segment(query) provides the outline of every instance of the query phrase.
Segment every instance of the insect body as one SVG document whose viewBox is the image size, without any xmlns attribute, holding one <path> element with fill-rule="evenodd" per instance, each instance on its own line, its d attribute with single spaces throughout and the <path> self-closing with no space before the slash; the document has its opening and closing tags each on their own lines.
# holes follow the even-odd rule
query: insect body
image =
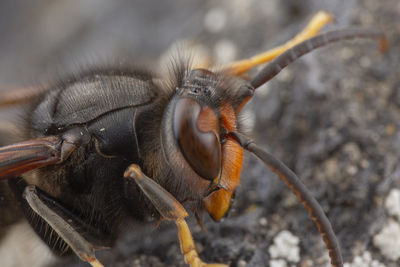
<svg viewBox="0 0 400 267">
<path fill-rule="evenodd" d="M 34 213 L 38 216 L 25 216 L 38 234 L 56 253 L 61 254 L 70 249 L 83 260 L 95 266 L 101 266 L 94 254 L 96 248 L 112 245 L 117 237 L 122 220 L 143 220 L 156 212 L 161 218 L 176 222 L 181 246 L 186 262 L 192 266 L 206 266 L 198 256 L 188 227 L 184 219 L 188 215 L 180 203 L 190 202 L 196 214 L 206 210 L 216 222 L 225 216 L 230 206 L 233 193 L 238 185 L 244 150 L 253 153 L 281 178 L 299 198 L 306 207 L 324 238 L 334 266 L 342 266 L 340 250 L 331 226 L 321 208 L 293 172 L 241 133 L 237 118 L 242 108 L 253 95 L 255 90 L 277 74 L 283 68 L 302 55 L 331 42 L 359 37 L 372 38 L 384 38 L 380 32 L 359 29 L 335 31 L 313 37 L 330 18 L 325 12 L 317 15 L 303 33 L 276 52 L 263 54 L 248 61 L 238 62 L 218 71 L 192 67 L 184 63 L 175 65 L 170 80 L 162 81 L 150 73 L 140 70 L 106 70 L 85 74 L 56 86 L 39 97 L 28 116 L 26 141 L 0 148 L 0 177 L 8 180 L 9 186 L 21 203 L 25 214 Z M 277 57 L 250 81 L 235 77 L 251 68 L 274 57 Z M 2 103 L 13 102 L 4 97 Z"/>
</svg>

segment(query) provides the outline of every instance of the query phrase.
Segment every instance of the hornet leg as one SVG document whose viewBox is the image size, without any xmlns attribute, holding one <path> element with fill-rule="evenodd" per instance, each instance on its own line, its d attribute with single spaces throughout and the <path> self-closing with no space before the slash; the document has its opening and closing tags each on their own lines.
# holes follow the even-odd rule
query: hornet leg
<svg viewBox="0 0 400 267">
<path fill-rule="evenodd" d="M 192 267 L 222 267 L 227 265 L 221 264 L 206 264 L 200 259 L 196 250 L 192 235 L 188 226 L 184 218 L 188 216 L 187 212 L 181 204 L 167 191 L 154 181 L 141 172 L 139 165 L 131 164 L 125 172 L 124 176 L 129 179 L 133 179 L 156 208 L 161 215 L 167 220 L 174 221 L 176 224 L 178 229 L 178 233 L 181 249 L 185 259 L 185 262 Z"/>
<path fill-rule="evenodd" d="M 34 212 L 47 222 L 50 227 L 65 241 L 80 259 L 89 263 L 94 267 L 104 267 L 96 258 L 94 253 L 96 248 L 79 234 L 74 227 L 69 224 L 64 218 L 47 206 L 45 202 L 41 199 L 38 191 L 35 186 L 30 185 L 25 188 L 23 196 L 27 202 Z"/>
</svg>

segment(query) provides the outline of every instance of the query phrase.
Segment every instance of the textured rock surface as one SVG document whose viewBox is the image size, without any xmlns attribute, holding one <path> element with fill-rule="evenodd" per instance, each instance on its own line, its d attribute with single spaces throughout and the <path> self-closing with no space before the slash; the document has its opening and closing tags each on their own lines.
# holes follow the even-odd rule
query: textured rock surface
<svg viewBox="0 0 400 267">
<path fill-rule="evenodd" d="M 243 1 L 239 0 L 205 1 L 100 1 L 25 1 L 6 0 L 0 4 L 0 84 L 20 86 L 49 80 L 87 65 L 123 61 L 139 64 L 155 65 L 164 52 L 176 41 L 185 41 L 197 53 L 214 58 L 221 63 L 250 56 L 279 44 L 297 33 L 313 14 L 322 8 L 336 15 L 336 23 L 326 29 L 345 27 L 352 25 L 381 29 L 386 32 L 391 44 L 389 51 L 384 55 L 379 54 L 376 43 L 367 41 L 342 43 L 321 49 L 298 61 L 257 92 L 256 96 L 243 113 L 250 136 L 282 160 L 301 177 L 325 210 L 338 236 L 347 266 L 400 266 L 400 259 L 381 245 L 391 243 L 394 235 L 382 235 L 400 223 L 398 196 L 388 196 L 395 188 L 400 189 L 400 71 L 400 3 L 396 0 L 357 0 L 343 1 L 315 0 L 297 1 L 261 0 Z M 329 261 L 324 245 L 307 213 L 284 185 L 252 157 L 248 156 L 234 208 L 227 219 L 217 225 L 205 217 L 206 232 L 202 232 L 193 220 L 191 225 L 201 257 L 206 261 L 229 263 L 233 266 L 269 266 L 271 256 L 269 252 L 280 232 L 287 231 L 299 238 L 300 258 L 298 266 L 327 266 Z M 122 238 L 116 247 L 111 250 L 97 253 L 107 266 L 184 266 L 173 225 L 163 224 L 156 230 L 151 226 L 139 226 Z M 291 266 L 297 264 L 286 256 L 271 260 L 271 266 Z M 84 266 L 73 258 L 59 265 Z M 0 116 L 10 118 L 3 111 Z"/>
</svg>

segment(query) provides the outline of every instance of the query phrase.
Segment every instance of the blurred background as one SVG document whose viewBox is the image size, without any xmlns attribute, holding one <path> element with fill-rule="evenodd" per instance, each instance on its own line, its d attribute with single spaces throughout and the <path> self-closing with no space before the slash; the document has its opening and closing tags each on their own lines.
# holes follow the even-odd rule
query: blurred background
<svg viewBox="0 0 400 267">
<path fill-rule="evenodd" d="M 400 101 L 400 4 L 398 0 L 377 1 L 373 0 L 306 0 L 302 1 L 256 0 L 193 1 L 183 0 L 146 1 L 142 0 L 51 0 L 1 0 L 0 6 L 0 90 L 38 84 L 50 84 L 65 76 L 97 65 L 129 64 L 159 71 L 170 56 L 171 48 L 178 44 L 206 61 L 217 65 L 248 57 L 283 43 L 295 35 L 318 10 L 325 10 L 335 15 L 336 21 L 324 30 L 356 26 L 380 29 L 386 33 L 390 43 L 389 51 L 380 55 L 377 43 L 365 40 L 335 44 L 318 50 L 299 60 L 257 91 L 256 96 L 243 112 L 243 119 L 249 135 L 283 161 L 300 176 L 324 208 L 340 241 L 347 266 L 400 266 L 400 260 Z M 191 224 L 202 260 L 227 263 L 233 266 L 330 266 L 324 244 L 303 207 L 284 185 L 260 163 L 247 156 L 235 205 L 228 218 L 217 224 L 205 217 L 206 232 L 201 231 L 194 221 Z M 106 266 L 184 266 L 174 226 L 164 223 L 155 231 L 152 226 L 137 226 L 124 236 L 115 248 L 97 254 Z M 13 123 L 19 107 L 0 111 L 1 123 Z M 68 258 L 57 266 L 86 266 L 74 258 Z"/>
</svg>

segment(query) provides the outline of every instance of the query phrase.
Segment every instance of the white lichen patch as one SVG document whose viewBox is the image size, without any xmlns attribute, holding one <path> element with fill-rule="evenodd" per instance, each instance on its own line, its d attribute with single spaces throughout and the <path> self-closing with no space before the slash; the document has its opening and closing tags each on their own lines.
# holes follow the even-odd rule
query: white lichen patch
<svg viewBox="0 0 400 267">
<path fill-rule="evenodd" d="M 276 259 L 278 260 L 271 260 L 270 263 L 270 267 L 286 267 L 288 266 L 285 260 L 281 259 Z"/>
<path fill-rule="evenodd" d="M 372 259 L 371 253 L 369 251 L 365 251 L 361 256 L 356 256 L 351 263 L 344 263 L 344 267 L 366 267 L 364 266 L 373 267 L 385 267 L 385 265 L 377 260 Z"/>
<path fill-rule="evenodd" d="M 269 253 L 272 259 L 284 259 L 290 262 L 296 263 L 300 261 L 300 249 L 298 245 L 299 243 L 299 238 L 295 236 L 287 230 L 284 230 L 277 234 L 277 235 L 274 239 L 274 243 L 269 248 Z"/>
<path fill-rule="evenodd" d="M 389 219 L 387 223 L 383 228 L 378 234 L 374 236 L 373 240 L 373 244 L 381 251 L 382 255 L 388 259 L 393 261 L 397 261 L 400 257 L 400 224 L 392 219 Z"/>
<path fill-rule="evenodd" d="M 386 199 L 385 203 L 385 207 L 390 215 L 397 217 L 397 218 L 400 222 L 400 189 L 392 189 Z"/>
</svg>

